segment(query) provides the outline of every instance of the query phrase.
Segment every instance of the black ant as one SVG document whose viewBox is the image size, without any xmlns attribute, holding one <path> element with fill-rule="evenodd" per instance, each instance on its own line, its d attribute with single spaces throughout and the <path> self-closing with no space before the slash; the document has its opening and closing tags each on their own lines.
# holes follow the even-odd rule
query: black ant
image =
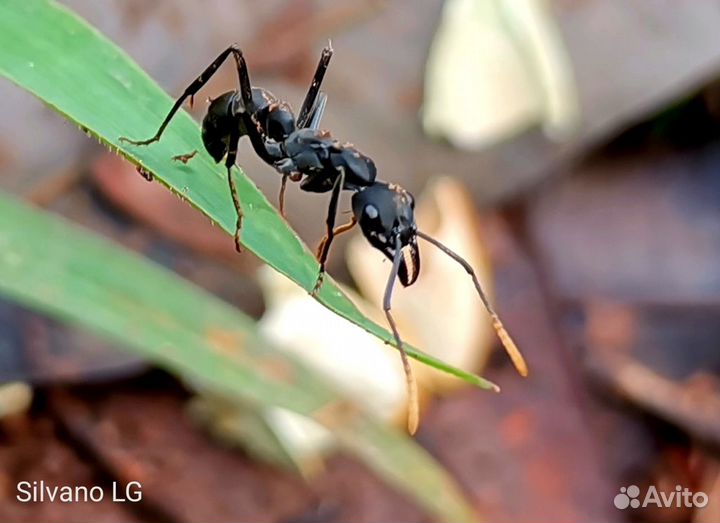
<svg viewBox="0 0 720 523">
<path fill-rule="evenodd" d="M 167 125 L 185 99 L 194 96 L 230 54 L 235 58 L 241 89 L 228 92 L 212 101 L 202 126 L 202 138 L 206 149 L 218 163 L 225 156 L 229 183 L 238 218 L 235 240 L 238 251 L 242 212 L 230 169 L 235 163 L 239 138 L 247 134 L 256 153 L 264 161 L 274 167 L 283 177 L 280 194 L 280 207 L 282 213 L 286 180 L 300 181 L 300 188 L 306 192 L 331 193 L 326 223 L 327 231 L 318 248 L 319 273 L 312 294 L 316 296 L 322 285 L 327 257 L 334 237 L 351 229 L 358 223 L 368 242 L 393 262 L 385 290 L 383 308 L 404 366 L 409 396 L 408 428 L 414 433 L 418 423 L 417 388 L 409 361 L 391 311 L 391 300 L 396 278 L 406 287 L 412 285 L 419 277 L 420 261 L 417 237 L 431 243 L 458 263 L 468 272 L 483 303 L 491 317 L 494 328 L 520 374 L 527 375 L 527 368 L 523 358 L 487 298 L 472 267 L 461 257 L 438 241 L 418 229 L 414 217 L 414 197 L 399 185 L 376 181 L 376 168 L 372 159 L 359 152 L 352 144 L 338 142 L 328 132 L 319 130 L 319 124 L 328 98 L 319 89 L 332 53 L 330 45 L 324 49 L 309 91 L 296 121 L 289 106 L 264 89 L 251 86 L 247 67 L 240 48 L 234 45 L 227 49 L 190 85 L 176 102 L 154 137 L 143 141 L 122 140 L 139 145 L 146 145 L 158 140 Z M 335 222 L 341 190 L 352 191 L 352 220 L 336 229 Z M 184 162 L 192 157 L 193 153 L 174 157 Z"/>
</svg>

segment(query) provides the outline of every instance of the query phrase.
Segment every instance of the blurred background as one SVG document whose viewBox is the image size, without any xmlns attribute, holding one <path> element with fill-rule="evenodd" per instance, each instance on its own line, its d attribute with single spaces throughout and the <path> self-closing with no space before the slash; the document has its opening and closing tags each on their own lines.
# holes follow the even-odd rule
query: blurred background
<svg viewBox="0 0 720 523">
<path fill-rule="evenodd" d="M 394 304 L 405 337 L 441 358 L 488 377 L 503 387 L 497 396 L 418 369 L 423 390 L 423 416 L 416 440 L 451 473 L 481 519 L 492 521 L 720 521 L 720 505 L 720 99 L 720 5 L 710 0 L 683 2 L 628 0 L 347 0 L 236 0 L 114 1 L 65 0 L 66 4 L 121 46 L 174 97 L 230 42 L 240 43 L 254 82 L 299 107 L 323 46 L 331 38 L 335 53 L 323 87 L 330 97 L 322 125 L 375 159 L 380 178 L 401 184 L 420 198 L 420 224 L 471 259 L 492 290 L 501 316 L 529 361 L 530 378 L 520 378 L 497 346 L 466 273 L 423 246 L 423 272 L 416 287 L 398 291 Z M 113 344 L 0 299 L 0 470 L 0 516 L 3 521 L 425 521 L 431 518 L 414 500 L 398 493 L 358 459 L 332 449 L 309 428 L 286 422 L 269 424 L 288 455 L 256 448 L 267 435 L 251 431 L 248 415 Z M 404 384 L 394 352 L 332 323 L 292 322 L 292 318 L 321 314 L 303 294 L 269 272 L 250 254 L 236 255 L 231 239 L 157 183 L 146 183 L 128 163 L 106 151 L 24 91 L 4 81 L 0 85 L 0 188 L 69 218 L 153 259 L 257 319 L 266 335 L 310 358 L 320 353 L 325 371 L 342 383 L 345 371 L 372 377 L 345 391 L 402 428 L 404 421 Z M 142 504 L 15 504 L 16 481 L 30 477 L 67 485 L 143 479 Z M 338 238 L 328 270 L 374 311 L 390 266 L 354 232 Z M 708 494 L 708 506 L 617 510 L 612 499 L 628 484 L 670 492 L 678 485 Z M 323 235 L 327 196 L 302 193 L 292 184 L 287 193 L 287 220 L 312 248 Z M 274 203 L 280 180 L 243 142 L 238 163 Z M 235 69 L 227 64 L 197 98 L 192 114 L 201 120 L 207 97 L 235 88 Z M 340 344 L 357 347 L 353 357 L 321 348 Z"/>
</svg>

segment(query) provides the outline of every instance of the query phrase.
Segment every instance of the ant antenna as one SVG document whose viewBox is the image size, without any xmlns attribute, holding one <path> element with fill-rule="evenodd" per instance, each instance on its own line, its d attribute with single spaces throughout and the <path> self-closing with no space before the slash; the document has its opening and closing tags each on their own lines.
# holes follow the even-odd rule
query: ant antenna
<svg viewBox="0 0 720 523">
<path fill-rule="evenodd" d="M 387 319 L 395 339 L 397 349 L 399 350 L 406 378 L 406 384 L 408 396 L 408 418 L 407 422 L 408 430 L 411 435 L 416 432 L 419 424 L 419 409 L 417 384 L 406 352 L 401 339 L 395 322 L 391 312 L 391 299 L 395 281 L 397 277 L 402 256 L 400 236 L 396 236 L 395 251 L 393 259 L 393 266 L 386 286 L 383 303 L 383 308 Z"/>
<path fill-rule="evenodd" d="M 519 374 L 525 378 L 528 374 L 528 367 L 521 353 L 505 328 L 496 312 L 493 308 L 487 296 L 483 290 L 474 270 L 467 261 L 434 238 L 418 230 L 417 235 L 435 246 L 462 266 L 471 277 L 478 293 L 486 309 L 491 317 L 492 323 L 497 335 Z"/>
</svg>

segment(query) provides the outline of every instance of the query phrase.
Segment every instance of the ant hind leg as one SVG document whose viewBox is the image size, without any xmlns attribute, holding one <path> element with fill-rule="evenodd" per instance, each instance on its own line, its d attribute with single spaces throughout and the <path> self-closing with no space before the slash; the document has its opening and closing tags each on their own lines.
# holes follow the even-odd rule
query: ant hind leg
<svg viewBox="0 0 720 523">
<path fill-rule="evenodd" d="M 317 99 L 323 79 L 333 53 L 333 50 L 329 42 L 323 50 L 309 89 L 301 107 L 297 120 L 297 128 L 303 128 L 310 127 L 309 122 L 314 108 L 317 104 Z"/>
<path fill-rule="evenodd" d="M 148 145 L 159 140 L 165 129 L 184 102 L 189 97 L 192 101 L 194 96 L 210 79 L 231 53 L 236 57 L 236 62 L 238 62 L 237 54 L 242 55 L 239 49 L 236 45 L 232 45 L 223 51 L 185 90 L 181 96 L 177 99 L 154 136 L 148 139 L 136 141 L 125 137 L 120 137 L 120 141 L 136 145 Z M 244 75 L 247 77 L 247 70 Z M 249 85 L 249 78 L 246 83 Z"/>
</svg>

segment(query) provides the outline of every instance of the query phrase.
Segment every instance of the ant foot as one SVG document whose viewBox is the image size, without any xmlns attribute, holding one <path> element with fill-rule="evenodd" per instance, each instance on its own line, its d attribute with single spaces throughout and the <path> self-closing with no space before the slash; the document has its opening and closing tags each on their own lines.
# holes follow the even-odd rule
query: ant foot
<svg viewBox="0 0 720 523">
<path fill-rule="evenodd" d="M 155 179 L 152 173 L 144 169 L 142 166 L 138 165 L 137 167 L 136 165 L 136 170 L 146 181 L 151 182 Z"/>
<path fill-rule="evenodd" d="M 238 253 L 242 253 L 243 251 L 241 240 L 242 217 L 239 215 L 236 224 L 236 230 L 234 236 L 235 248 Z"/>
<path fill-rule="evenodd" d="M 311 293 L 311 297 L 317 298 L 319 292 L 324 280 L 324 272 L 320 272 L 318 275 L 315 285 Z"/>
</svg>

